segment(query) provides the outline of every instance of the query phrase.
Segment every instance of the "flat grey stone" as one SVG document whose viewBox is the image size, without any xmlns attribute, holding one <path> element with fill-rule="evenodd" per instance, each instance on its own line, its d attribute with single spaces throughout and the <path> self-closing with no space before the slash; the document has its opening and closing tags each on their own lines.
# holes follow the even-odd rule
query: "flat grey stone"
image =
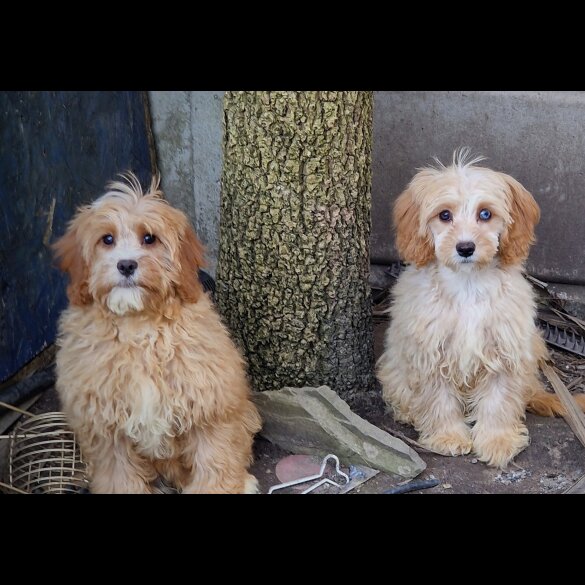
<svg viewBox="0 0 585 585">
<path fill-rule="evenodd" d="M 297 388 L 285 387 L 280 390 L 254 393 L 253 398 L 263 419 L 263 427 L 260 433 L 264 438 L 293 453 L 323 455 L 334 453 L 344 462 L 362 465 L 409 479 L 417 476 L 426 468 L 426 464 L 415 451 L 404 442 L 373 425 L 352 412 L 347 403 L 327 386 Z"/>
</svg>

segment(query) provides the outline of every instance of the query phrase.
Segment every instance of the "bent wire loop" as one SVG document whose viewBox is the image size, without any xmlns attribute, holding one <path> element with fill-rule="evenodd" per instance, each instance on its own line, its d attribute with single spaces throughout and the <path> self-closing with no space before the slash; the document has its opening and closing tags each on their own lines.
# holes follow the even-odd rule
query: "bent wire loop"
<svg viewBox="0 0 585 585">
<path fill-rule="evenodd" d="M 274 491 L 302 483 L 303 483 L 323 477 L 325 470 L 327 466 L 327 462 L 332 458 L 335 462 L 335 470 L 337 475 L 339 475 L 345 479 L 344 483 L 340 484 L 328 478 L 324 478 L 312 485 L 300 493 L 305 494 L 310 492 L 322 485 L 327 484 L 333 485 L 337 487 L 341 487 L 349 483 L 350 479 L 340 468 L 340 463 L 338 457 L 333 454 L 328 454 L 323 460 L 321 465 L 320 472 L 317 474 L 300 478 L 272 486 L 268 489 L 268 494 L 272 494 Z"/>
</svg>

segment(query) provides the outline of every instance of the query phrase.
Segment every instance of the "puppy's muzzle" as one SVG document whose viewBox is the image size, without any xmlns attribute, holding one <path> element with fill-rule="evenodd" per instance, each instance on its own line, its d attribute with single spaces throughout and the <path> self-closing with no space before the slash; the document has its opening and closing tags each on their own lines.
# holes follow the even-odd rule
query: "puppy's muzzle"
<svg viewBox="0 0 585 585">
<path fill-rule="evenodd" d="M 128 277 L 132 276 L 138 266 L 136 261 L 132 260 L 120 260 L 117 264 L 117 268 L 120 273 L 124 276 Z"/>
<path fill-rule="evenodd" d="M 467 258 L 473 255 L 476 247 L 474 243 L 469 241 L 467 242 L 461 242 L 457 243 L 456 248 L 458 255 L 464 258 Z"/>
</svg>

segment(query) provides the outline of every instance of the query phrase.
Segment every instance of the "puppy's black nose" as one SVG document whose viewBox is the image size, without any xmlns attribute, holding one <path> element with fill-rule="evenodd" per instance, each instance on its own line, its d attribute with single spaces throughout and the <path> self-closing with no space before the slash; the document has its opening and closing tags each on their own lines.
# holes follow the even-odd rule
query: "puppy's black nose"
<svg viewBox="0 0 585 585">
<path fill-rule="evenodd" d="M 456 246 L 456 250 L 459 255 L 466 258 L 471 256 L 474 252 L 476 247 L 473 242 L 459 242 Z"/>
<path fill-rule="evenodd" d="M 133 274 L 137 267 L 137 262 L 133 260 L 120 260 L 117 264 L 117 268 L 121 274 L 127 277 Z"/>
</svg>

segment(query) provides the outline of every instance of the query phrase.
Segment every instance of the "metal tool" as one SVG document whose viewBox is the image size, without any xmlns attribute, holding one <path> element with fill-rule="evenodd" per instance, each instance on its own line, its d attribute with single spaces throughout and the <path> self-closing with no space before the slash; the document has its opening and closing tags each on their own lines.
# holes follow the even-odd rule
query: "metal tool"
<svg viewBox="0 0 585 585">
<path fill-rule="evenodd" d="M 328 454 L 323 460 L 321 465 L 320 472 L 317 474 L 300 478 L 272 486 L 268 489 L 268 494 L 271 494 L 275 491 L 317 479 L 322 478 L 326 469 L 328 460 L 332 458 L 335 462 L 335 470 L 337 475 L 339 475 L 345 479 L 344 483 L 340 484 L 328 478 L 324 478 L 312 485 L 300 493 L 305 494 L 310 492 L 325 484 L 333 485 L 337 487 L 341 487 L 346 484 L 349 483 L 350 479 L 340 468 L 340 463 L 338 457 L 333 454 Z"/>
</svg>

